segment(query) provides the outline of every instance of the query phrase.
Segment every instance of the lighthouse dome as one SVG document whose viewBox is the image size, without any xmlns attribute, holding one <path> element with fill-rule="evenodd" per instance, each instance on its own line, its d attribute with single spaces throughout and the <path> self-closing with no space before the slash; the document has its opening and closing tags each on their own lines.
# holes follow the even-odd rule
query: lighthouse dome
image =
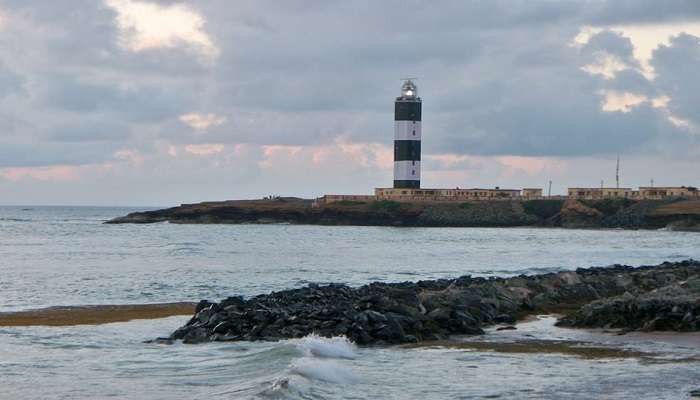
<svg viewBox="0 0 700 400">
<path fill-rule="evenodd" d="M 416 98 L 417 96 L 417 88 L 413 81 L 410 79 L 406 79 L 403 84 L 401 90 L 401 97 L 406 98 Z"/>
</svg>

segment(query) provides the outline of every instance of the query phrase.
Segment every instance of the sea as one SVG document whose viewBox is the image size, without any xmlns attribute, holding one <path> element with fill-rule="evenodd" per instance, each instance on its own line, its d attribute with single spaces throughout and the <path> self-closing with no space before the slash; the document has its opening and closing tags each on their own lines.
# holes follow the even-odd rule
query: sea
<svg viewBox="0 0 700 400">
<path fill-rule="evenodd" d="M 193 345 L 148 343 L 150 339 L 166 336 L 189 319 L 189 315 L 111 323 L 101 325 L 0 327 L 0 399 L 371 399 L 684 399 L 700 387 L 700 336 L 696 334 L 625 334 L 556 328 L 553 316 L 540 316 L 518 325 L 518 330 L 489 330 L 481 338 L 465 337 L 414 346 L 356 346 L 343 337 L 325 338 L 313 336 L 276 342 L 217 343 Z M 208 300 L 216 301 L 232 295 L 251 296 L 272 291 L 333 282 L 356 286 L 375 281 L 393 282 L 456 277 L 467 275 L 488 277 L 544 273 L 615 264 L 648 265 L 700 257 L 700 233 L 667 231 L 577 230 L 535 228 L 420 228 L 278 225 L 102 224 L 110 218 L 154 208 L 0 206 L 0 313 L 60 306 L 155 303 Z M 604 349 L 589 354 L 580 348 Z M 525 345 L 515 352 L 511 343 Z"/>
</svg>

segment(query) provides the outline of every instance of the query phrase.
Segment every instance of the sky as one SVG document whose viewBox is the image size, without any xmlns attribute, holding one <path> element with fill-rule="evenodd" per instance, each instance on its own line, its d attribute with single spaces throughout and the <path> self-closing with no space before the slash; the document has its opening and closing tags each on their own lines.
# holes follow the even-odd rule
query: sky
<svg viewBox="0 0 700 400">
<path fill-rule="evenodd" d="M 168 206 L 199 201 L 263 197 L 271 194 L 312 198 L 325 194 L 371 194 L 374 188 L 391 186 L 393 170 L 393 103 L 404 76 L 417 77 L 418 91 L 423 100 L 422 187 L 546 187 L 551 179 L 554 195 L 572 187 L 614 186 L 617 154 L 621 160 L 621 187 L 664 185 L 700 185 L 700 2 L 696 0 L 526 1 L 319 1 L 216 0 L 178 1 L 132 0 L 0 0 L 0 204 Z"/>
</svg>

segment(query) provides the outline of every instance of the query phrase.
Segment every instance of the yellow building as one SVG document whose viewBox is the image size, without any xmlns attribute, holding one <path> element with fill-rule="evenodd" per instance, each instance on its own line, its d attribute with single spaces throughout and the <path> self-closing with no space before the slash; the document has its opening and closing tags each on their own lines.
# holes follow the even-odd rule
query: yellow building
<svg viewBox="0 0 700 400">
<path fill-rule="evenodd" d="M 647 200 L 659 200 L 673 198 L 687 198 L 700 199 L 700 192 L 697 188 L 688 186 L 679 187 L 640 187 L 638 191 L 630 188 L 580 188 L 568 188 L 568 196 L 543 196 L 543 190 L 538 188 L 512 189 L 502 189 L 498 187 L 493 189 L 473 188 L 468 189 L 458 188 L 451 189 L 439 188 L 375 188 L 375 195 L 345 195 L 329 194 L 316 199 L 314 206 L 342 202 L 369 202 L 385 200 L 404 202 L 457 202 L 491 200 L 505 200 L 564 199 L 591 200 L 618 199 Z"/>
<path fill-rule="evenodd" d="M 529 199 L 527 200 L 535 199 L 539 199 L 543 198 L 543 190 L 539 188 L 525 188 L 523 189 L 522 190 L 522 195 L 523 199 Z"/>
<path fill-rule="evenodd" d="M 326 204 L 339 202 L 344 201 L 354 201 L 361 202 L 376 201 L 376 196 L 370 195 L 342 195 L 328 194 L 317 199 Z"/>
<path fill-rule="evenodd" d="M 616 198 L 625 198 L 637 200 L 658 200 L 670 198 L 700 198 L 700 194 L 697 188 L 682 186 L 680 187 L 640 187 L 639 190 L 633 190 L 629 188 L 568 188 L 568 198 L 575 199 L 596 200 Z"/>
<path fill-rule="evenodd" d="M 481 200 L 509 200 L 521 198 L 521 190 L 509 189 L 502 189 L 497 187 L 493 189 L 481 189 L 477 188 L 467 189 L 456 188 L 452 189 L 440 189 L 396 188 L 375 188 L 375 195 L 378 200 L 407 201 L 416 202 L 426 201 L 437 202 L 466 201 Z"/>
<path fill-rule="evenodd" d="M 689 187 L 683 186 L 679 187 L 639 187 L 640 198 L 645 199 L 655 199 L 659 200 L 669 198 L 699 198 L 700 196 L 697 188 L 688 186 Z"/>
<path fill-rule="evenodd" d="M 597 188 L 568 188 L 568 198 L 573 199 L 578 199 L 595 200 L 617 198 L 628 198 L 632 199 L 638 197 L 638 193 L 630 188 Z"/>
</svg>

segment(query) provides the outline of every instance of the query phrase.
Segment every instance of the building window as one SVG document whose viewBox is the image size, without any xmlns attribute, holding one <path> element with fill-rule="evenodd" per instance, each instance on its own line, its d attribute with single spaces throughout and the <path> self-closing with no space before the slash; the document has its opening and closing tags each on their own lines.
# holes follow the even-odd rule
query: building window
<svg viewBox="0 0 700 400">
<path fill-rule="evenodd" d="M 412 161 L 412 166 L 415 166 L 415 161 Z"/>
<path fill-rule="evenodd" d="M 414 137 L 416 133 L 415 130 L 415 128 L 412 132 L 412 133 Z"/>
<path fill-rule="evenodd" d="M 412 170 L 412 175 L 415 175 L 415 170 Z"/>
</svg>

